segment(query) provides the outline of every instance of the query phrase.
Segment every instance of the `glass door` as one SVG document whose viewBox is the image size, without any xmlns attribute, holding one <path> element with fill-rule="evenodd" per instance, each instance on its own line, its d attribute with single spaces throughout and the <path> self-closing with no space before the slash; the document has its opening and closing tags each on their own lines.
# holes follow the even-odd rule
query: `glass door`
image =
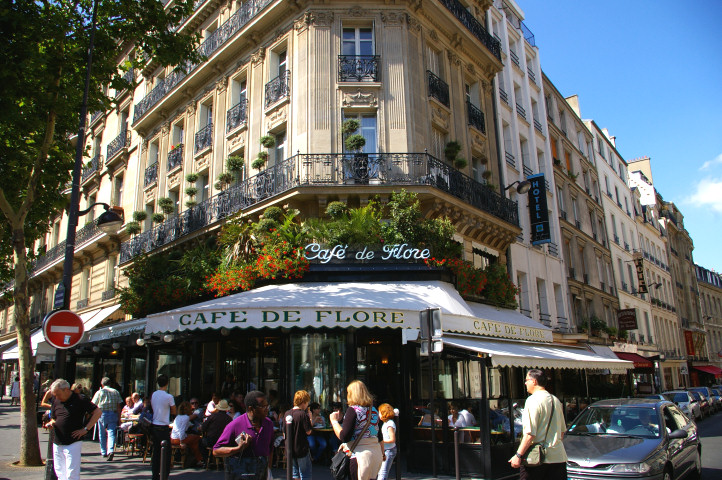
<svg viewBox="0 0 722 480">
<path fill-rule="evenodd" d="M 312 402 L 318 402 L 323 410 L 329 410 L 331 402 L 341 402 L 345 399 L 346 375 L 344 362 L 345 354 L 345 334 L 327 333 L 309 333 L 291 335 L 291 353 L 292 357 L 291 366 L 292 390 L 291 395 L 296 391 L 303 389 L 309 392 Z"/>
</svg>

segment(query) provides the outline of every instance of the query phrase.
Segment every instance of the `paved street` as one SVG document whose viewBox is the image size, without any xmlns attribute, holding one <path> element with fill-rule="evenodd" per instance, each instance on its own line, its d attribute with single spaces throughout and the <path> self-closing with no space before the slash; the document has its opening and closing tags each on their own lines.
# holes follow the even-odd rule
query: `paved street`
<svg viewBox="0 0 722 480">
<path fill-rule="evenodd" d="M 44 467 L 32 468 L 21 468 L 11 465 L 17 460 L 19 449 L 19 407 L 10 407 L 5 399 L 0 406 L 0 480 L 36 480 L 44 478 Z M 83 458 L 81 478 L 91 480 L 115 480 L 119 478 L 141 480 L 150 479 L 150 467 L 149 462 L 144 463 L 137 457 L 130 458 L 123 454 L 117 455 L 112 463 L 107 462 L 101 456 L 96 442 L 86 441 L 83 446 Z M 699 423 L 703 446 L 703 480 L 717 480 L 722 478 L 722 457 L 719 453 L 722 449 L 722 412 Z M 189 469 L 176 469 L 171 471 L 171 478 L 179 480 L 203 479 L 222 480 L 224 475 L 220 472 Z M 314 480 L 330 480 L 331 477 L 326 466 L 315 466 L 314 471 Z M 40 435 L 43 458 L 47 449 L 47 434 L 41 430 Z M 285 471 L 274 470 L 274 478 L 285 478 Z M 424 480 L 425 477 L 404 475 L 405 479 Z M 442 479 L 450 477 L 439 476 Z"/>
</svg>

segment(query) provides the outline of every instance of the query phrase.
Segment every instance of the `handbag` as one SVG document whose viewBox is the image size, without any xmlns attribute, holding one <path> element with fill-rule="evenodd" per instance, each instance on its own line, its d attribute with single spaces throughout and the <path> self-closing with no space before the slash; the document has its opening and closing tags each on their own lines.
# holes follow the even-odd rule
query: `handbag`
<svg viewBox="0 0 722 480">
<path fill-rule="evenodd" d="M 345 480 L 349 477 L 350 461 L 350 456 L 343 450 L 343 446 L 342 444 L 332 458 L 330 468 L 332 476 L 335 480 Z M 365 425 L 359 436 L 354 441 L 349 450 L 352 453 L 367 430 L 371 420 L 371 411 L 367 415 L 367 420 Z"/>
<path fill-rule="evenodd" d="M 544 462 L 545 454 L 545 447 L 543 444 L 547 438 L 549 428 L 554 415 L 554 410 L 555 404 L 553 396 L 549 395 L 552 399 L 552 405 L 551 414 L 545 432 L 544 442 L 538 442 L 533 444 L 526 452 L 522 460 L 523 464 L 528 467 L 535 467 L 540 465 Z"/>
</svg>

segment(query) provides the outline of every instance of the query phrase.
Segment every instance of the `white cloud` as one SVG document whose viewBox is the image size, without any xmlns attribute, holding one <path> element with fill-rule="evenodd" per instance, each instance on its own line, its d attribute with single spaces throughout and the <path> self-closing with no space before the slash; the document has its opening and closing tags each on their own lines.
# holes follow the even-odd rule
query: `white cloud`
<svg viewBox="0 0 722 480">
<path fill-rule="evenodd" d="M 718 213 L 722 213 L 722 178 L 704 178 L 696 185 L 696 190 L 691 196 L 687 198 L 685 203 L 689 203 L 698 207 L 709 207 Z"/>
<path fill-rule="evenodd" d="M 701 166 L 699 170 L 707 170 L 711 167 L 717 164 L 722 164 L 722 154 L 718 155 L 718 156 L 711 160 L 707 161 Z"/>
</svg>

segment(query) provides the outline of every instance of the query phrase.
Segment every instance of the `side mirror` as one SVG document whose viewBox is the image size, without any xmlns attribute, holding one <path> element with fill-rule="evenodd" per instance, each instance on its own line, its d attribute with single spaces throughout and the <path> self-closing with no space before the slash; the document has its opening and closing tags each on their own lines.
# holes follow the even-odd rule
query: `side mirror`
<svg viewBox="0 0 722 480">
<path fill-rule="evenodd" d="M 682 429 L 676 429 L 669 434 L 669 438 L 672 439 L 682 439 L 687 438 L 688 434 L 688 432 Z"/>
</svg>

